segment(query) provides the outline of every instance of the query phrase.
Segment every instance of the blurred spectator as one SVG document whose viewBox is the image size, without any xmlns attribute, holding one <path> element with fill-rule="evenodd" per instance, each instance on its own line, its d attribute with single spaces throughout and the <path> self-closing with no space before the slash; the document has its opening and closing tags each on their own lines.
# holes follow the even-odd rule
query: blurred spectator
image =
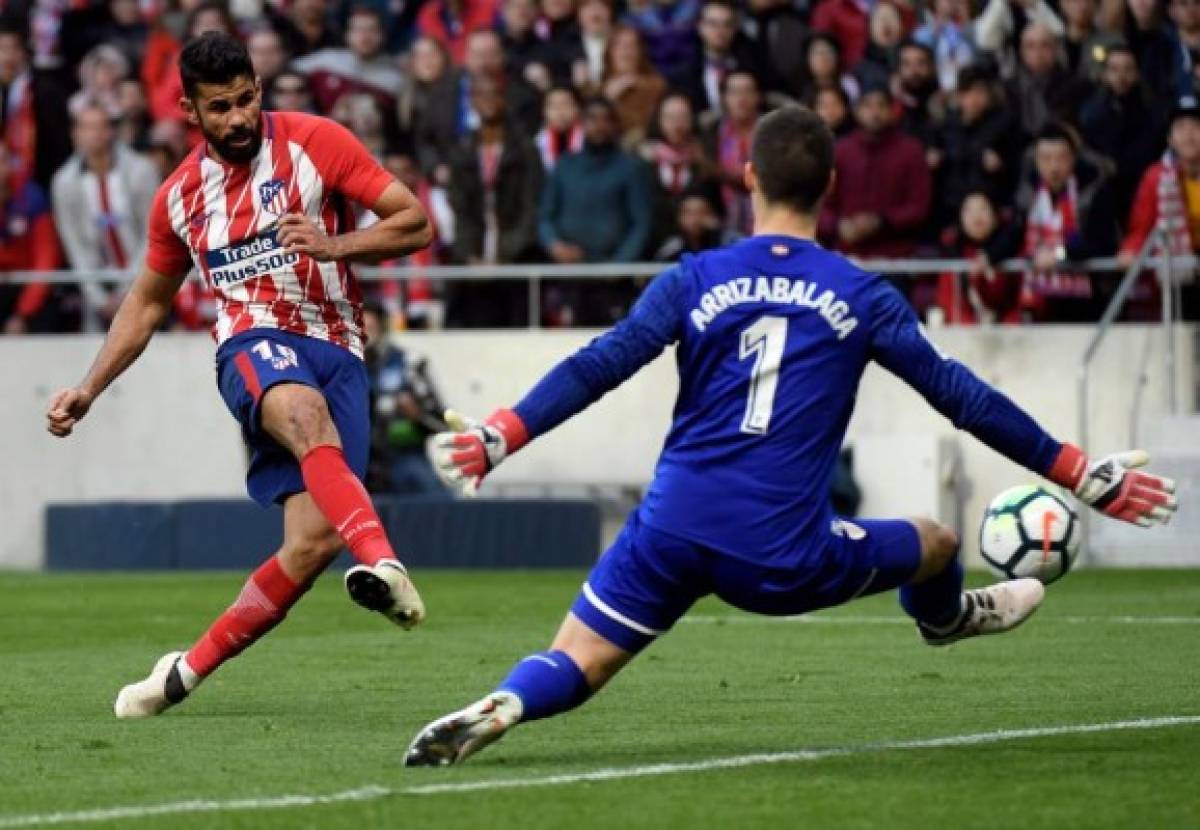
<svg viewBox="0 0 1200 830">
<path fill-rule="evenodd" d="M 1174 33 L 1178 43 L 1175 52 L 1176 57 L 1175 76 L 1175 95 L 1181 96 L 1195 93 L 1200 75 L 1200 0 L 1169 0 L 1167 6 L 1169 18 L 1174 25 Z"/>
<path fill-rule="evenodd" d="M 492 30 L 479 30 L 468 36 L 463 71 L 459 78 L 460 119 L 457 124 L 456 138 L 478 126 L 478 116 L 470 105 L 470 86 L 474 79 L 483 77 L 506 78 L 503 88 L 509 117 L 528 135 L 535 134 L 541 122 L 541 102 L 539 93 L 521 77 L 506 77 L 504 52 L 500 36 Z"/>
<path fill-rule="evenodd" d="M 137 68 L 141 66 L 150 29 L 142 15 L 138 0 L 108 0 L 108 19 L 96 32 L 96 41 L 115 47 L 123 54 L 129 68 Z"/>
<path fill-rule="evenodd" d="M 461 106 L 448 106 L 444 102 L 458 100 L 460 84 L 459 72 L 451 67 L 448 53 L 441 43 L 432 38 L 422 37 L 413 44 L 411 65 L 412 81 L 409 91 L 401 100 L 399 109 L 401 126 L 412 134 L 419 164 L 423 175 L 435 180 L 437 184 L 445 184 L 448 178 L 448 168 L 444 168 L 444 155 L 459 133 L 459 124 L 463 115 Z"/>
<path fill-rule="evenodd" d="M 65 93 L 48 74 L 32 72 L 22 30 L 10 24 L 0 24 L 0 138 L 5 146 L 9 166 L 1 169 L 11 173 L 13 181 L 6 183 L 6 200 L 11 197 L 24 200 L 22 185 L 31 178 L 42 188 L 42 198 L 53 174 L 70 154 L 69 123 Z"/>
<path fill-rule="evenodd" d="M 1007 199 L 1016 180 L 1020 146 L 1014 135 L 1014 124 L 999 95 L 996 85 L 989 72 L 981 67 L 967 67 L 960 72 L 954 107 L 938 132 L 935 146 L 928 151 L 936 179 L 934 215 L 937 226 L 943 227 L 956 221 L 960 207 L 969 192 L 984 192 L 993 200 Z"/>
<path fill-rule="evenodd" d="M 466 58 L 468 40 L 473 32 L 492 29 L 497 19 L 498 8 L 496 0 L 427 0 L 418 15 L 417 28 L 421 35 L 433 38 L 444 45 L 455 63 L 462 63 Z"/>
<path fill-rule="evenodd" d="M 795 46 L 806 41 L 809 34 L 806 18 L 789 0 L 748 0 L 748 13 L 744 21 L 744 31 L 750 39 L 760 60 L 761 74 L 760 87 L 771 92 L 781 92 L 790 88 L 803 70 L 805 55 Z M 843 55 L 847 55 L 846 45 L 836 32 L 815 23 L 814 28 L 830 32 L 838 40 Z M 848 60 L 847 66 L 856 63 L 857 59 L 852 62 Z M 851 4 L 856 0 L 845 0 Z"/>
<path fill-rule="evenodd" d="M 383 51 L 385 40 L 385 24 L 381 13 L 372 7 L 356 6 L 348 18 L 346 33 L 347 48 L 326 48 L 295 60 L 292 64 L 292 68 L 306 75 L 318 112 L 329 113 L 340 96 L 360 91 L 376 98 L 384 111 L 390 113 L 396 110 L 398 96 L 407 80 L 390 55 Z"/>
<path fill-rule="evenodd" d="M 446 247 L 443 232 L 438 223 L 439 211 L 435 209 L 434 189 L 428 179 L 421 175 L 420 168 L 410 148 L 397 146 L 389 149 L 385 154 L 383 166 L 413 193 L 426 212 L 433 227 L 434 239 L 428 247 L 414 252 L 402 260 L 382 264 L 424 266 L 442 264 Z M 413 278 L 403 281 L 384 281 L 376 284 L 383 290 L 382 299 L 391 314 L 408 329 L 440 328 L 444 317 L 444 305 L 439 296 L 439 287 L 427 278 Z"/>
<path fill-rule="evenodd" d="M 351 92 L 338 97 L 329 116 L 350 130 L 363 145 L 377 160 L 382 161 L 385 151 L 389 143 L 385 128 L 385 116 L 378 98 L 367 92 Z"/>
<path fill-rule="evenodd" d="M 809 38 L 804 48 L 805 62 L 795 84 L 790 89 L 793 95 L 802 100 L 814 97 L 817 90 L 836 86 L 840 86 L 852 100 L 857 98 L 859 90 L 857 79 L 852 75 L 842 72 L 842 64 L 839 45 L 831 36 L 817 32 Z"/>
<path fill-rule="evenodd" d="M 1120 247 L 1120 257 L 1124 268 L 1130 265 L 1155 227 L 1160 225 L 1166 230 L 1168 247 L 1174 255 L 1192 253 L 1200 248 L 1200 104 L 1194 96 L 1180 100 L 1172 111 L 1167 152 L 1146 170 L 1138 187 L 1129 217 L 1128 228 Z"/>
<path fill-rule="evenodd" d="M 1010 222 L 1003 221 L 987 193 L 977 191 L 970 193 L 962 200 L 957 225 L 948 231 L 943 241 L 943 254 L 947 257 L 970 260 L 973 266 L 967 274 L 944 273 L 938 278 L 936 300 L 942 321 L 951 324 L 1012 323 L 1021 321 L 1018 305 L 1022 279 L 1021 274 L 996 270 L 999 264 L 1017 253 L 1020 239 Z"/>
<path fill-rule="evenodd" d="M 79 67 L 80 88 L 68 101 L 68 111 L 73 118 L 82 108 L 89 106 L 99 106 L 105 109 L 111 119 L 120 118 L 122 111 L 120 85 L 129 75 L 130 67 L 126 57 L 115 47 L 100 43 L 85 55 Z"/>
<path fill-rule="evenodd" d="M 841 87 L 832 87 L 818 90 L 810 103 L 811 107 L 825 123 L 835 138 L 841 138 L 850 132 L 854 126 L 849 98 Z"/>
<path fill-rule="evenodd" d="M 528 137 L 508 121 L 502 80 L 484 76 L 472 83 L 472 105 L 480 117 L 480 127 L 460 139 L 450 158 L 449 201 L 455 215 L 454 261 L 473 265 L 535 261 L 538 243 L 538 204 L 543 182 L 543 168 L 538 152 Z M 447 314 L 452 324 L 471 326 L 504 326 L 523 318 L 526 286 L 516 281 L 497 281 L 490 283 L 455 283 L 448 287 Z"/>
<path fill-rule="evenodd" d="M 1069 75 L 1059 62 L 1059 43 L 1055 32 L 1044 24 L 1031 22 L 1021 34 L 1019 65 L 1007 85 L 1008 96 L 1019 126 L 1027 136 L 1036 136 L 1047 122 L 1063 116 L 1062 96 L 1068 85 Z"/>
<path fill-rule="evenodd" d="M 158 179 L 162 180 L 172 173 L 188 152 L 190 147 L 189 137 L 183 121 L 168 120 L 155 123 L 149 133 L 147 155 L 154 164 L 158 173 Z"/>
<path fill-rule="evenodd" d="M 613 12 L 608 0 L 581 0 L 577 13 L 578 29 L 578 40 L 570 52 L 572 84 L 583 93 L 590 95 L 598 94 L 602 84 L 606 65 L 605 59 L 608 49 L 608 42 L 613 32 Z"/>
<path fill-rule="evenodd" d="M 9 174 L 0 177 L 0 271 L 50 271 L 61 267 L 61 256 L 48 201 L 43 190 L 32 180 Z M 78 326 L 77 316 L 59 300 L 65 293 L 46 283 L 11 284 L 4 280 L 0 285 L 0 323 L 5 334 L 21 334 L 31 332 L 67 331 Z M 11 156 L 7 148 L 0 143 L 0 171 L 10 170 Z"/>
<path fill-rule="evenodd" d="M 847 67 L 857 66 L 865 54 L 868 38 L 869 24 L 868 17 L 869 3 L 863 3 L 858 0 L 820 0 L 813 11 L 811 21 L 812 28 L 816 31 L 828 34 L 839 44 L 839 50 Z"/>
<path fill-rule="evenodd" d="M 1103 6 L 1100 13 L 1108 19 L 1110 28 L 1119 28 L 1124 41 L 1134 50 L 1142 76 L 1149 88 L 1167 93 L 1172 98 L 1188 94 L 1188 90 L 1179 90 L 1178 85 L 1178 45 L 1162 12 L 1166 4 L 1159 0 L 1127 0 L 1117 4 L 1118 13 L 1109 15 Z"/>
<path fill-rule="evenodd" d="M 1031 150 L 1033 157 L 1032 171 L 1022 179 L 1017 196 L 1017 208 L 1025 222 L 1021 255 L 1031 260 L 1030 270 L 1026 273 L 1020 301 L 1022 313 L 1033 321 L 1089 321 L 1097 318 L 1099 297 L 1088 275 L 1070 268 L 1070 263 L 1116 253 L 1118 228 L 1111 187 L 1111 164 L 1106 160 L 1079 150 L 1078 140 L 1069 127 L 1052 121 L 1040 131 Z"/>
<path fill-rule="evenodd" d="M 1113 182 L 1114 199 L 1117 205 L 1130 205 L 1142 174 L 1161 154 L 1165 146 L 1166 120 L 1161 106 L 1141 84 L 1135 55 L 1126 45 L 1115 45 L 1107 52 L 1101 86 L 1085 105 L 1081 113 L 1081 131 L 1089 147 L 1113 160 L 1116 170 Z"/>
<path fill-rule="evenodd" d="M 687 69 L 685 85 L 695 112 L 711 111 L 719 114 L 721 110 L 721 87 L 725 76 L 734 71 L 746 71 L 760 75 L 760 64 L 749 41 L 739 31 L 739 13 L 737 7 L 727 0 L 706 0 L 701 9 L 698 31 L 700 45 L 696 57 Z"/>
<path fill-rule="evenodd" d="M 877 85 L 887 82 L 898 66 L 900 46 L 904 38 L 904 29 L 902 19 L 897 7 L 890 2 L 876 2 L 871 8 L 868 33 L 869 40 L 863 58 L 853 70 L 861 85 Z"/>
<path fill-rule="evenodd" d="M 936 73 L 934 54 L 931 48 L 922 43 L 910 40 L 900 46 L 897 70 L 891 81 L 891 92 L 899 108 L 899 127 L 928 147 L 934 145 L 936 133 L 944 115 L 944 98 Z"/>
<path fill-rule="evenodd" d="M 707 160 L 697 130 L 696 119 L 688 96 L 680 91 L 666 95 L 661 102 L 649 137 L 640 148 L 641 154 L 656 170 L 658 182 L 666 194 L 673 198 L 679 198 L 686 189 L 699 179 L 709 177 L 715 172 Z"/>
<path fill-rule="evenodd" d="M 426 457 L 425 443 L 428 436 L 448 428 L 440 417 L 445 408 L 428 374 L 427 362 L 423 359 L 415 360 L 391 339 L 386 311 L 376 303 L 368 302 L 363 307 L 363 323 L 366 340 L 364 359 L 370 381 L 371 409 L 371 452 L 368 473 L 368 485 L 371 492 L 449 497 Z"/>
<path fill-rule="evenodd" d="M 130 270 L 141 261 L 146 238 L 146 222 L 159 181 L 158 172 L 152 162 L 117 142 L 112 122 L 105 108 L 89 103 L 76 112 L 72 136 L 75 152 L 52 179 L 52 199 L 55 224 L 70 267 L 76 271 L 92 271 L 104 269 Z M 89 313 L 82 318 L 84 331 L 105 331 L 115 314 L 122 294 L 112 286 L 93 281 L 81 284 Z"/>
<path fill-rule="evenodd" d="M 265 96 L 269 96 L 274 79 L 288 66 L 290 56 L 287 52 L 282 38 L 276 30 L 268 27 L 260 27 L 251 32 L 246 41 L 247 48 L 254 70 L 262 82 Z M 268 97 L 264 102 L 264 109 L 274 109 Z"/>
<path fill-rule="evenodd" d="M 699 16 L 701 0 L 650 0 L 639 7 L 630 6 L 622 21 L 634 29 L 644 38 L 648 59 L 658 74 L 673 84 L 682 84 L 686 82 L 689 68 L 695 60 L 696 48 L 694 33 Z"/>
<path fill-rule="evenodd" d="M 268 14 L 272 27 L 278 31 L 285 45 L 286 51 L 295 59 L 323 49 L 334 49 L 343 46 L 341 35 L 330 24 L 327 0 L 292 0 L 282 7 L 282 13 L 273 5 L 268 5 Z"/>
<path fill-rule="evenodd" d="M 506 74 L 511 77 L 522 77 L 533 87 L 544 92 L 554 83 L 555 76 L 552 70 L 552 60 L 546 42 L 535 32 L 539 11 L 537 0 L 504 0 L 502 11 L 503 29 L 502 44 L 506 57 Z M 565 64 L 558 77 L 565 77 Z"/>
<path fill-rule="evenodd" d="M 149 112 L 149 105 L 140 81 L 129 77 L 118 85 L 118 96 L 120 111 L 117 127 L 117 140 L 132 148 L 142 151 L 149 147 L 149 135 L 152 124 Z"/>
<path fill-rule="evenodd" d="M 678 200 L 675 220 L 676 232 L 665 241 L 654 255 L 654 260 L 661 262 L 677 262 L 685 254 L 691 254 L 734 243 L 740 236 L 724 229 L 719 211 L 719 202 L 707 187 L 693 185 L 683 192 Z"/>
<path fill-rule="evenodd" d="M 1111 47 L 1122 42 L 1118 35 L 1100 30 L 1097 21 L 1097 0 L 1059 0 L 1065 26 L 1063 41 L 1068 71 L 1092 81 L 1099 80 L 1107 51 Z"/>
<path fill-rule="evenodd" d="M 976 44 L 979 48 L 992 54 L 999 65 L 1003 75 L 1008 76 L 1015 70 L 1018 50 L 1018 40 L 1031 24 L 1040 24 L 1055 40 L 1064 34 L 1064 24 L 1046 0 L 988 0 L 974 24 L 974 36 Z"/>
<path fill-rule="evenodd" d="M 736 72 L 726 76 L 723 91 L 723 116 L 705 132 L 704 140 L 707 157 L 716 163 L 717 177 L 721 185 L 726 227 L 734 232 L 745 235 L 752 232 L 753 221 L 749 195 L 744 182 L 744 167 L 749 158 L 750 139 L 760 111 L 761 97 L 758 83 L 753 75 L 743 72 Z"/>
<path fill-rule="evenodd" d="M 609 41 L 603 90 L 604 96 L 612 103 L 617 114 L 621 133 L 621 142 L 628 147 L 634 146 L 644 137 L 659 101 L 667 87 L 666 82 L 651 63 L 639 33 L 630 27 L 618 26 Z"/>
<path fill-rule="evenodd" d="M 307 77 L 299 72 L 289 69 L 285 69 L 276 76 L 270 87 L 269 94 L 271 109 L 286 112 L 302 112 L 315 113 L 315 108 Z"/>
<path fill-rule="evenodd" d="M 549 74 L 548 83 L 544 86 L 540 83 L 533 83 L 535 79 L 525 78 L 532 84 L 543 91 L 552 83 L 569 83 L 571 76 L 571 65 L 579 38 L 579 27 L 575 0 L 541 0 L 541 17 L 535 24 L 535 32 L 542 42 L 542 49 Z"/>
<path fill-rule="evenodd" d="M 547 181 L 541 204 L 539 233 L 542 246 L 554 262 L 565 264 L 585 262 L 634 262 L 644 255 L 651 227 L 651 194 L 650 181 L 643 162 L 620 149 L 617 143 L 619 127 L 613 105 L 605 99 L 590 99 L 584 107 L 585 144 L 581 152 L 562 157 Z"/>
<path fill-rule="evenodd" d="M 582 149 L 584 137 L 580 116 L 580 104 L 578 96 L 572 87 L 554 87 L 543 98 L 543 125 L 535 137 L 535 143 L 547 174 L 553 169 L 560 158 L 567 154 L 577 152 Z"/>
<path fill-rule="evenodd" d="M 840 251 L 863 257 L 904 257 L 913 254 L 918 234 L 929 213 L 931 194 L 930 177 L 922 145 L 895 125 L 892 113 L 892 98 L 886 86 L 865 90 L 855 107 L 857 129 L 837 143 L 835 151 L 835 181 L 820 219 L 820 234 Z"/>
<path fill-rule="evenodd" d="M 954 91 L 959 71 L 973 62 L 978 52 L 970 22 L 969 0 L 934 0 L 933 12 L 928 22 L 914 32 L 913 39 L 929 47 L 934 53 L 937 78 L 942 91 Z"/>
</svg>

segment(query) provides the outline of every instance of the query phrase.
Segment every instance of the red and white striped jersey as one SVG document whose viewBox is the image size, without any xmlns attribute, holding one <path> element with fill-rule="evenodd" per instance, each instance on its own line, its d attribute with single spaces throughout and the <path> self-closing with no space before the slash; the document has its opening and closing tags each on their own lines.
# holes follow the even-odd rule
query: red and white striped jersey
<svg viewBox="0 0 1200 830">
<path fill-rule="evenodd" d="M 160 274 L 177 275 L 186 272 L 194 260 L 217 299 L 218 314 L 213 333 L 218 343 L 252 327 L 276 328 L 336 343 L 362 357 L 363 343 L 360 290 L 347 262 L 318 262 L 304 254 L 286 254 L 277 239 L 278 222 L 288 213 L 304 213 L 331 235 L 353 230 L 354 222 L 348 199 L 371 208 L 393 180 L 349 131 L 332 120 L 300 113 L 262 112 L 263 143 L 257 157 L 247 164 L 231 165 L 210 157 L 203 143 L 185 159 L 159 189 L 150 214 L 146 266 Z"/>
</svg>

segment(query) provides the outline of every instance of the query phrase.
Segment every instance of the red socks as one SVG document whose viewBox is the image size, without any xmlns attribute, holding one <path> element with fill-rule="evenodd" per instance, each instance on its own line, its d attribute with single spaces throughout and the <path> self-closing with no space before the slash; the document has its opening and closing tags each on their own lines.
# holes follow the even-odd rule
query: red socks
<svg viewBox="0 0 1200 830">
<path fill-rule="evenodd" d="M 225 661 L 240 653 L 282 621 L 290 607 L 308 590 L 310 584 L 298 585 L 284 573 L 277 556 L 272 556 L 252 574 L 235 601 L 216 621 L 186 655 L 186 663 L 200 678 L 207 676 Z"/>
<path fill-rule="evenodd" d="M 338 532 L 355 558 L 365 565 L 373 566 L 383 559 L 396 559 L 395 554 L 385 534 L 382 524 L 362 483 L 349 468 L 341 449 L 330 445 L 321 445 L 312 449 L 301 459 L 300 466 L 306 489 L 322 513 Z"/>
</svg>

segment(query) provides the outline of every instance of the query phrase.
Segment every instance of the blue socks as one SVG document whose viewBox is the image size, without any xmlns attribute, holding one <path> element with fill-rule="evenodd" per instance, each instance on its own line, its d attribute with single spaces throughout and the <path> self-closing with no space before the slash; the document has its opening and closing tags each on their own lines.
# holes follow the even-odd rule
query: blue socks
<svg viewBox="0 0 1200 830">
<path fill-rule="evenodd" d="M 961 599 L 965 571 L 956 557 L 942 572 L 919 584 L 906 584 L 900 588 L 900 603 L 906 613 L 918 622 L 934 628 L 941 628 L 954 624 L 962 612 Z"/>
<path fill-rule="evenodd" d="M 545 718 L 571 710 L 587 700 L 592 692 L 583 673 L 574 661 L 563 651 L 548 651 L 531 655 L 517 664 L 496 690 L 512 693 L 521 699 L 523 706 L 522 722 Z"/>
</svg>

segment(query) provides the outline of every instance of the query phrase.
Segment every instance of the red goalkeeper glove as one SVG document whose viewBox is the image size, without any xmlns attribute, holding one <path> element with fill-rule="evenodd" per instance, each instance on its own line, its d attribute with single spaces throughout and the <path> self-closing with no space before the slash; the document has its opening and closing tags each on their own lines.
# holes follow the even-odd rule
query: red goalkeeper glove
<svg viewBox="0 0 1200 830">
<path fill-rule="evenodd" d="M 1177 500 L 1174 495 L 1175 482 L 1170 479 L 1147 474 L 1134 469 L 1145 465 L 1149 460 L 1149 454 L 1143 450 L 1132 450 L 1107 456 L 1092 463 L 1081 449 L 1071 444 L 1065 444 L 1046 477 L 1071 490 L 1080 500 L 1106 515 L 1147 528 L 1154 522 L 1167 524 L 1177 508 Z"/>
<path fill-rule="evenodd" d="M 484 477 L 507 456 L 517 451 L 529 441 L 528 431 L 519 417 L 511 409 L 496 410 L 482 425 L 452 410 L 446 410 L 444 417 L 452 431 L 439 433 L 432 438 L 428 445 L 429 460 L 440 479 L 448 486 L 466 496 L 474 496 Z"/>
</svg>

